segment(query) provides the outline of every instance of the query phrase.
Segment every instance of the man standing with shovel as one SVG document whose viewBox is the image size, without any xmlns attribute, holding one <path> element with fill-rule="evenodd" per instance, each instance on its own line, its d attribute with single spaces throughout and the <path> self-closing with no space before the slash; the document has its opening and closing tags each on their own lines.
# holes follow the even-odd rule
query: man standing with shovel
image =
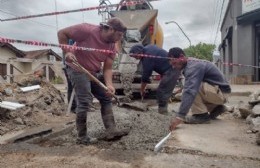
<svg viewBox="0 0 260 168">
<path fill-rule="evenodd" d="M 67 70 L 68 76 L 75 90 L 75 97 L 77 101 L 76 114 L 76 126 L 78 135 L 77 140 L 77 144 L 84 144 L 86 145 L 97 142 L 97 138 L 90 138 L 87 134 L 87 127 L 86 123 L 87 119 L 87 113 L 90 107 L 90 103 L 92 103 L 92 94 L 98 99 L 101 105 L 101 113 L 103 122 L 106 129 L 106 135 L 105 139 L 110 140 L 122 137 L 127 134 L 126 132 L 117 130 L 112 109 L 111 97 L 115 92 L 112 82 L 112 64 L 116 54 L 93 51 L 79 50 L 71 52 L 64 50 L 66 57 Z M 126 28 L 120 19 L 116 18 L 110 18 L 107 23 L 103 23 L 99 25 L 94 25 L 86 23 L 81 24 L 62 29 L 58 33 L 59 44 L 67 44 L 69 39 L 73 39 L 78 47 L 83 47 L 106 50 L 113 51 L 115 52 L 115 43 L 122 38 Z M 95 77 L 99 79 L 103 61 L 103 68 L 104 82 L 107 88 L 107 92 L 97 84 L 91 80 L 87 74 L 74 64 L 75 60 Z"/>
</svg>

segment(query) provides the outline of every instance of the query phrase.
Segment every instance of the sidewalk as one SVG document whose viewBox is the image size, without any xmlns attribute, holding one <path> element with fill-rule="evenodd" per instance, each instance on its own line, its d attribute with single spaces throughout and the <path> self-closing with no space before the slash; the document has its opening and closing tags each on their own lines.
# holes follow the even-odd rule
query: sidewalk
<svg viewBox="0 0 260 168">
<path fill-rule="evenodd" d="M 246 120 L 243 120 L 234 116 L 233 113 L 227 112 L 226 113 L 218 117 L 217 120 L 211 120 L 209 124 L 182 124 L 178 126 L 174 133 L 166 145 L 165 148 L 169 151 L 175 152 L 179 150 L 188 152 L 192 153 L 193 152 L 199 153 L 204 156 L 218 156 L 220 157 L 231 156 L 235 158 L 251 158 L 254 160 L 260 160 L 260 152 L 259 148 L 256 143 L 256 135 L 247 131 L 250 130 L 250 125 L 246 124 Z M 241 101 L 242 102 L 247 103 L 249 99 L 248 95 L 255 92 L 260 91 L 260 85 L 231 85 L 232 92 L 227 105 L 231 107 L 232 106 L 238 111 L 237 107 Z M 178 110 L 178 107 L 176 106 L 171 108 Z"/>
<path fill-rule="evenodd" d="M 231 93 L 232 91 L 231 95 L 247 96 L 251 94 L 252 93 L 257 92 L 255 91 L 260 91 L 260 84 L 256 85 L 231 85 Z"/>
</svg>

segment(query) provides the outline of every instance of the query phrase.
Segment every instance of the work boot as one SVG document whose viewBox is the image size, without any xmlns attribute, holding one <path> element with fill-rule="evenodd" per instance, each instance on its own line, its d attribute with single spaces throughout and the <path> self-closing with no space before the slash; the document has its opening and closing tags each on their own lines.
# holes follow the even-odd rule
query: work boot
<svg viewBox="0 0 260 168">
<path fill-rule="evenodd" d="M 76 123 L 77 135 L 78 133 L 77 137 L 76 144 L 80 144 L 87 145 L 95 143 L 97 143 L 97 139 L 95 138 L 91 138 L 87 136 L 87 130 L 86 119 L 86 115 L 78 115 L 77 113 L 76 119 Z"/>
<path fill-rule="evenodd" d="M 185 119 L 184 123 L 185 122 L 187 124 L 202 124 L 209 123 L 210 121 L 210 117 L 208 113 L 204 113 L 202 114 L 194 114 L 190 116 L 186 116 Z"/>
<path fill-rule="evenodd" d="M 130 130 L 119 130 L 116 128 L 110 128 L 112 129 L 107 129 L 105 135 L 104 140 L 111 141 L 117 140 L 124 136 L 128 135 L 129 131 Z"/>
<path fill-rule="evenodd" d="M 218 116 L 222 114 L 226 111 L 227 111 L 227 109 L 225 105 L 219 105 L 217 106 L 211 111 L 209 117 L 210 115 L 210 119 L 215 120 Z"/>
<path fill-rule="evenodd" d="M 97 138 L 93 138 L 86 136 L 84 137 L 78 137 L 76 141 L 76 144 L 80 144 L 87 145 L 94 144 L 98 142 Z"/>
<path fill-rule="evenodd" d="M 168 106 L 167 105 L 165 106 L 159 106 L 158 109 L 158 113 L 165 115 L 168 115 Z"/>
<path fill-rule="evenodd" d="M 104 125 L 106 129 L 105 137 L 102 139 L 110 141 L 119 139 L 123 136 L 127 135 L 129 131 L 122 130 L 118 130 L 116 127 L 116 126 L 112 109 L 112 105 L 110 104 L 108 105 L 102 106 L 101 109 L 102 118 Z"/>
</svg>

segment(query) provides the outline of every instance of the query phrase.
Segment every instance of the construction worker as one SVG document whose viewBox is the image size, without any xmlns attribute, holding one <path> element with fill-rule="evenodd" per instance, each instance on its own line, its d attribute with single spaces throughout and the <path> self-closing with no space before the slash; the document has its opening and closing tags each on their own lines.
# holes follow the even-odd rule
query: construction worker
<svg viewBox="0 0 260 168">
<path fill-rule="evenodd" d="M 209 123 L 210 121 L 215 119 L 224 112 L 226 111 L 224 104 L 227 100 L 227 97 L 231 90 L 230 86 L 219 69 L 212 63 L 208 61 L 189 57 L 189 59 L 186 57 L 184 51 L 180 48 L 176 47 L 170 49 L 168 55 L 171 59 L 170 62 L 173 67 L 179 70 L 182 70 L 185 78 L 185 82 L 182 95 L 182 99 L 181 104 L 176 116 L 172 120 L 170 126 L 171 131 L 175 129 L 177 125 L 183 122 L 190 124 L 198 124 Z M 187 115 L 187 114 L 191 108 L 192 115 Z"/>
<path fill-rule="evenodd" d="M 158 87 L 157 90 L 158 112 L 161 114 L 168 114 L 168 101 L 172 94 L 175 85 L 176 85 L 177 81 L 171 79 L 178 79 L 180 75 L 180 71 L 176 71 L 170 64 L 168 58 L 167 60 L 168 52 L 163 49 L 158 47 L 155 45 L 148 45 L 144 47 L 141 43 L 136 45 L 132 46 L 129 52 L 130 52 L 130 56 L 140 60 L 142 67 L 142 73 L 141 84 L 140 93 L 142 97 L 144 97 L 145 91 L 145 89 L 148 83 L 150 83 L 150 78 L 152 74 L 153 70 L 162 76 L 162 78 Z M 139 54 L 140 54 L 157 56 L 162 57 L 157 59 L 138 55 Z M 173 82 L 175 83 L 170 83 Z"/>
<path fill-rule="evenodd" d="M 73 52 L 68 52 L 69 50 L 64 49 L 66 64 L 68 65 L 66 71 L 71 82 L 75 90 L 75 96 L 77 104 L 76 111 L 76 126 L 78 135 L 77 140 L 77 144 L 88 144 L 97 142 L 97 138 L 90 138 L 87 134 L 87 127 L 86 122 L 88 113 L 92 102 L 92 94 L 98 99 L 101 105 L 101 113 L 103 122 L 106 129 L 106 139 L 111 140 L 126 135 L 126 132 L 117 130 L 112 109 L 111 97 L 115 92 L 112 82 L 112 66 L 115 55 L 114 53 L 109 53 L 86 50 L 76 50 Z M 102 23 L 99 25 L 94 25 L 86 23 L 76 25 L 62 29 L 58 33 L 58 39 L 60 44 L 68 44 L 68 39 L 73 39 L 78 47 L 83 47 L 113 51 L 115 52 L 115 43 L 122 38 L 126 30 L 125 26 L 119 18 L 110 18 L 107 23 Z M 76 66 L 72 62 L 76 59 L 80 65 L 90 72 L 93 76 L 99 77 L 101 72 L 101 68 L 103 68 L 104 82 L 108 89 L 107 93 L 95 83 L 90 81 L 89 77 Z M 102 66 L 102 61 L 104 65 Z"/>
</svg>

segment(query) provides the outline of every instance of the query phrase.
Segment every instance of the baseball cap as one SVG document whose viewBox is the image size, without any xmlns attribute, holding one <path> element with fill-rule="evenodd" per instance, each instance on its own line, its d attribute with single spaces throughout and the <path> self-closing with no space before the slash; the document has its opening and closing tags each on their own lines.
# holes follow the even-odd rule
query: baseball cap
<svg viewBox="0 0 260 168">
<path fill-rule="evenodd" d="M 144 48 L 142 44 L 137 44 L 133 46 L 132 46 L 129 52 L 130 53 L 136 54 L 143 53 L 143 50 Z"/>
<path fill-rule="evenodd" d="M 111 18 L 106 22 L 105 23 L 101 23 L 102 26 L 107 26 L 111 27 L 117 31 L 124 32 L 122 33 L 126 32 L 127 29 L 123 22 L 118 18 L 114 17 L 112 18 Z"/>
</svg>

